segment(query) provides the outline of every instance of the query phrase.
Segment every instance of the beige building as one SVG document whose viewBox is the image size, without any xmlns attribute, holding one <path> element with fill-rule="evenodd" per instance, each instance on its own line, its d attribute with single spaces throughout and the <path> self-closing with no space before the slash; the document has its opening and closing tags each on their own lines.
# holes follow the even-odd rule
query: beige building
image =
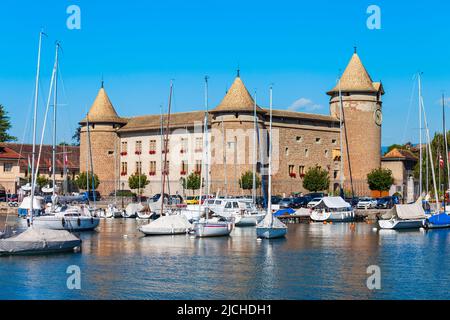
<svg viewBox="0 0 450 320">
<path fill-rule="evenodd" d="M 31 165 L 32 153 L 32 144 L 1 143 L 0 146 L 0 188 L 4 188 L 6 192 L 14 193 L 18 192 L 19 187 L 29 182 L 31 173 L 29 167 Z M 61 185 L 65 179 L 65 173 L 73 181 L 79 172 L 79 147 L 75 146 L 57 146 L 56 151 L 56 174 L 55 178 L 57 185 Z M 39 165 L 39 175 L 51 179 L 52 159 L 52 145 L 43 145 Z M 36 158 L 36 168 L 38 167 Z M 36 149 L 38 152 L 39 146 Z"/>
<path fill-rule="evenodd" d="M 392 175 L 394 179 L 394 183 L 390 189 L 389 194 L 392 195 L 395 193 L 400 193 L 403 198 L 407 199 L 407 190 L 408 180 L 414 177 L 414 168 L 417 163 L 419 159 L 410 151 L 401 149 L 395 148 L 389 152 L 382 157 L 382 167 L 388 169 L 392 171 Z"/>
<path fill-rule="evenodd" d="M 192 172 L 200 172 L 203 163 L 208 164 L 208 177 L 212 193 L 236 195 L 244 193 L 239 187 L 238 180 L 243 172 L 253 170 L 255 162 L 258 173 L 265 181 L 267 165 L 269 110 L 256 105 L 256 122 L 254 117 L 255 103 L 238 74 L 220 104 L 208 112 L 208 160 L 205 156 L 202 129 L 205 111 L 177 113 L 170 115 L 170 130 L 167 154 L 164 153 L 164 136 L 168 115 L 152 115 L 123 118 L 117 114 L 103 86 L 100 90 L 86 118 L 82 120 L 80 160 L 81 172 L 90 167 L 89 153 L 91 154 L 93 167 L 101 182 L 99 189 L 103 194 L 112 192 L 115 188 L 128 190 L 128 178 L 133 174 L 139 172 L 146 175 L 150 182 L 143 193 L 149 195 L 161 192 L 163 158 L 167 155 L 167 176 L 169 192 L 184 194 L 182 180 Z M 339 187 L 341 154 L 340 150 L 339 89 L 330 90 L 330 115 L 322 115 L 273 109 L 273 128 L 271 138 L 273 146 L 273 192 L 279 195 L 305 191 L 302 184 L 304 174 L 311 166 L 319 166 L 330 172 L 330 192 Z M 365 181 L 367 173 L 380 165 L 381 113 L 381 97 L 384 92 L 380 83 L 373 83 L 355 52 L 343 75 L 340 87 L 342 93 L 345 119 L 344 129 L 347 135 L 352 172 L 355 182 L 364 180 L 361 192 L 367 192 Z M 344 147 L 344 178 L 347 190 L 350 175 L 346 151 Z"/>
</svg>

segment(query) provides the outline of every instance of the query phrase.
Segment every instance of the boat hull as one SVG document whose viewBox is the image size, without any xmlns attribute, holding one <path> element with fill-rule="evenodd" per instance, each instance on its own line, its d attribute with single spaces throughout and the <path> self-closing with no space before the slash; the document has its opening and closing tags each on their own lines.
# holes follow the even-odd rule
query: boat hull
<svg viewBox="0 0 450 320">
<path fill-rule="evenodd" d="M 138 230 L 143 233 L 147 236 L 167 235 L 171 235 L 186 234 L 187 230 L 184 228 L 167 228 L 163 227 L 159 228 L 153 228 L 150 230 L 145 228 L 145 226 L 143 226 Z"/>
<path fill-rule="evenodd" d="M 194 230 L 197 237 L 215 237 L 226 236 L 230 235 L 231 231 L 232 231 L 233 227 L 232 223 L 226 222 L 217 222 L 215 223 L 205 222 L 194 223 Z"/>
<path fill-rule="evenodd" d="M 46 216 L 42 216 L 33 218 L 33 225 L 40 228 L 44 228 L 52 230 L 82 231 L 89 231 L 93 230 L 97 228 L 100 222 L 100 218 L 94 217 L 68 217 Z"/>
<path fill-rule="evenodd" d="M 433 215 L 432 216 L 424 220 L 424 228 L 429 229 L 450 228 L 450 218 L 449 214 L 445 213 L 441 213 Z"/>
<path fill-rule="evenodd" d="M 282 238 L 286 236 L 287 232 L 287 228 L 280 228 L 262 227 L 257 227 L 256 230 L 257 238 L 264 239 L 269 239 Z"/>
<path fill-rule="evenodd" d="M 354 211 L 336 212 L 326 212 L 324 213 L 316 211 L 313 211 L 310 216 L 311 220 L 317 222 L 354 222 L 355 220 L 355 216 Z"/>
<path fill-rule="evenodd" d="M 38 236 L 31 238 L 24 239 L 23 235 L 30 231 L 28 230 L 21 234 L 0 240 L 0 256 L 23 255 L 35 255 L 59 253 L 73 252 L 81 250 L 81 240 L 67 232 L 69 231 L 59 231 L 37 228 L 38 232 L 37 231 Z"/>
<path fill-rule="evenodd" d="M 423 219 L 407 220 L 399 220 L 392 219 L 388 220 L 379 220 L 378 223 L 379 227 L 382 229 L 400 230 L 403 229 L 418 229 L 422 227 L 423 227 L 424 221 Z"/>
</svg>

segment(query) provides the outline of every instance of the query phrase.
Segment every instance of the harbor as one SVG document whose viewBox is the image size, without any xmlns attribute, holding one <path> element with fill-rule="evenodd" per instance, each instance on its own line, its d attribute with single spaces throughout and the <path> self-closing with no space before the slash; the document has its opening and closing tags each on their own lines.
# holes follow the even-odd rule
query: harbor
<svg viewBox="0 0 450 320">
<path fill-rule="evenodd" d="M 439 278 L 430 275 L 450 267 L 450 252 L 447 248 L 450 240 L 450 229 L 428 231 L 418 230 L 400 232 L 388 230 L 374 231 L 374 224 L 363 223 L 347 224 L 289 224 L 287 238 L 269 241 L 256 241 L 254 228 L 235 228 L 230 237 L 203 239 L 188 235 L 145 237 L 137 231 L 138 223 L 133 219 L 102 220 L 98 230 L 81 234 L 82 242 L 82 252 L 75 254 L 66 254 L 49 256 L 30 256 L 2 258 L 0 266 L 1 299 L 221 299 L 261 299 L 265 300 L 290 299 L 450 299 L 450 294 L 447 289 L 450 277 L 447 272 L 439 272 Z M 68 275 L 65 270 L 72 265 L 79 266 L 81 271 L 81 290 L 69 290 L 66 285 Z M 372 265 L 378 265 L 381 270 L 381 290 L 369 290 L 366 283 L 368 277 L 367 268 Z"/>
</svg>

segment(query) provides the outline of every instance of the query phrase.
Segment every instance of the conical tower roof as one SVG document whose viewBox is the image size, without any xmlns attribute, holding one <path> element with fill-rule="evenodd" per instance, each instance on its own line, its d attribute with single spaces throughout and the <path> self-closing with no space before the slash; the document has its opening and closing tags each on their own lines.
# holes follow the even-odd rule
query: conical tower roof
<svg viewBox="0 0 450 320">
<path fill-rule="evenodd" d="M 352 57 L 341 78 L 340 83 L 340 88 L 342 92 L 379 92 L 374 86 L 372 79 L 363 65 L 357 53 L 355 52 Z M 339 83 L 332 90 L 327 93 L 330 95 L 339 92 Z"/>
<path fill-rule="evenodd" d="M 97 96 L 88 113 L 88 116 L 83 119 L 80 123 L 86 123 L 88 119 L 89 122 L 98 123 L 126 123 L 126 120 L 119 117 L 114 108 L 103 86 L 102 86 L 97 95 Z"/>
<path fill-rule="evenodd" d="M 235 79 L 233 83 L 225 96 L 219 105 L 214 109 L 210 112 L 243 112 L 254 112 L 254 100 L 249 93 L 239 75 Z M 259 113 L 266 113 L 263 109 L 256 105 L 256 111 Z"/>
</svg>

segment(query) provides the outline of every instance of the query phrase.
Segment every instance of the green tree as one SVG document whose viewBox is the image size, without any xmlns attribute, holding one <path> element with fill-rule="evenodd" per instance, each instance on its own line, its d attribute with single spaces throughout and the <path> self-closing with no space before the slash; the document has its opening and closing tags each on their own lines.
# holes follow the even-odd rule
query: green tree
<svg viewBox="0 0 450 320">
<path fill-rule="evenodd" d="M 201 184 L 200 179 L 200 175 L 194 172 L 193 172 L 184 180 L 184 184 L 183 186 L 185 189 L 192 190 L 192 193 L 194 193 L 194 191 L 199 189 Z"/>
<path fill-rule="evenodd" d="M 0 104 L 0 142 L 8 142 L 17 141 L 17 138 L 8 134 L 8 132 L 11 128 L 10 117 L 8 116 L 8 112 L 6 111 L 4 106 Z"/>
<path fill-rule="evenodd" d="M 78 126 L 75 132 L 72 137 L 72 145 L 77 146 L 81 145 L 80 144 L 81 127 L 81 126 L 82 125 Z"/>
<path fill-rule="evenodd" d="M 36 179 L 36 185 L 40 187 L 41 188 L 49 184 L 49 179 L 43 176 L 39 175 L 38 175 Z"/>
<path fill-rule="evenodd" d="M 252 190 L 253 188 L 253 172 L 251 171 L 247 171 L 242 174 L 240 179 L 239 180 L 239 185 L 241 189 L 246 190 Z M 261 185 L 261 180 L 259 176 L 257 174 L 255 178 L 256 185 L 256 189 L 258 189 Z"/>
<path fill-rule="evenodd" d="M 89 183 L 89 189 L 92 189 L 92 174 L 90 173 L 82 172 L 76 177 L 75 182 L 79 189 L 83 190 L 87 190 L 87 183 Z M 100 183 L 100 181 L 97 175 L 95 174 L 93 175 L 94 179 L 94 188 L 97 189 Z M 88 179 L 87 177 L 88 174 Z"/>
<path fill-rule="evenodd" d="M 307 190 L 314 192 L 328 190 L 330 182 L 329 175 L 328 171 L 325 170 L 318 166 L 308 168 L 303 179 L 303 187 Z"/>
<path fill-rule="evenodd" d="M 372 170 L 368 175 L 367 173 L 367 180 L 369 187 L 370 190 L 375 191 L 388 191 L 394 182 L 394 179 L 392 175 L 392 171 L 388 169 L 382 168 Z"/>
<path fill-rule="evenodd" d="M 142 196 L 143 189 L 150 183 L 150 182 L 145 174 L 141 174 L 135 173 L 129 177 L 128 182 L 130 189 L 140 190 L 139 191 Z"/>
</svg>

